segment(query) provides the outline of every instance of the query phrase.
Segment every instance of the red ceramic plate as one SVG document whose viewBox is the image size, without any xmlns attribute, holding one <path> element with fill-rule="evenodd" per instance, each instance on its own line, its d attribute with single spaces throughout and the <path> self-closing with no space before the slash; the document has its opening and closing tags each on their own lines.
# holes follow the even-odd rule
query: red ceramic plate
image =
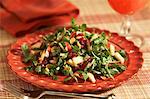
<svg viewBox="0 0 150 99">
<path fill-rule="evenodd" d="M 123 82 L 127 80 L 136 73 L 138 72 L 138 71 L 142 66 L 143 61 L 142 54 L 139 50 L 139 48 L 134 45 L 133 42 L 129 41 L 124 37 L 120 36 L 116 33 L 110 33 L 109 31 L 97 29 L 95 28 L 87 28 L 87 31 L 91 32 L 93 31 L 97 33 L 102 33 L 100 32 L 105 31 L 108 35 L 110 34 L 111 36 L 109 40 L 109 43 L 113 43 L 116 47 L 116 48 L 123 49 L 126 51 L 128 58 L 128 59 L 126 62 L 127 68 L 125 71 L 118 75 L 116 75 L 114 79 L 108 79 L 104 81 L 104 80 L 97 79 L 96 83 L 92 84 L 94 83 L 88 82 L 80 83 L 64 84 L 63 82 L 64 76 L 59 76 L 59 79 L 57 80 L 53 80 L 49 77 L 44 76 L 35 74 L 33 74 L 24 70 L 24 66 L 25 67 L 27 66 L 23 63 L 22 63 L 20 54 L 21 50 L 21 48 L 20 48 L 23 43 L 25 43 L 29 45 L 36 42 L 40 39 L 41 35 L 44 35 L 49 33 L 53 33 L 53 31 L 49 30 L 38 32 L 31 34 L 25 36 L 24 38 L 17 40 L 17 42 L 13 44 L 8 52 L 8 56 L 7 57 L 9 66 L 14 73 L 23 80 L 34 85 L 38 87 L 43 88 L 50 90 L 64 91 L 69 92 L 88 92 L 102 90 L 106 90 L 115 87 L 119 85 Z"/>
</svg>

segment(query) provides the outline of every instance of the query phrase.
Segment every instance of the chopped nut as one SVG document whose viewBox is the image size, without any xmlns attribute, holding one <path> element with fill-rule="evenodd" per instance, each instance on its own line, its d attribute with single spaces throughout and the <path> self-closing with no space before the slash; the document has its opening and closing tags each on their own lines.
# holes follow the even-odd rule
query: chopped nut
<svg viewBox="0 0 150 99">
<path fill-rule="evenodd" d="M 31 51 L 32 54 L 36 54 L 36 51 L 32 50 Z"/>
<path fill-rule="evenodd" d="M 87 73 L 88 76 L 90 81 L 93 83 L 97 82 L 96 81 L 96 80 L 93 74 L 91 73 Z"/>
<path fill-rule="evenodd" d="M 48 64 L 47 63 L 46 68 L 50 68 L 51 66 L 52 65 Z"/>
<path fill-rule="evenodd" d="M 105 76 L 101 76 L 101 79 L 106 80 L 106 77 Z"/>
<path fill-rule="evenodd" d="M 74 43 L 76 39 L 74 37 L 70 39 L 70 44 L 73 44 Z"/>
<path fill-rule="evenodd" d="M 70 59 L 66 62 L 70 65 L 73 66 L 75 66 L 74 61 L 73 63 L 72 59 Z"/>
<path fill-rule="evenodd" d="M 39 60 L 41 64 L 44 59 L 45 55 L 45 51 L 43 51 L 40 58 L 39 59 Z"/>
<path fill-rule="evenodd" d="M 77 36 L 76 39 L 80 39 L 84 37 L 81 36 Z"/>
<path fill-rule="evenodd" d="M 113 57 L 115 53 L 115 46 L 111 44 L 110 45 L 110 52 Z"/>
<path fill-rule="evenodd" d="M 40 47 L 42 44 L 42 42 L 38 42 L 34 44 L 31 46 L 31 49 L 37 48 L 41 48 Z"/>
<path fill-rule="evenodd" d="M 67 37 L 65 38 L 69 40 L 71 38 L 69 36 L 65 36 Z"/>
<path fill-rule="evenodd" d="M 54 51 L 55 47 L 52 47 L 51 50 L 52 53 L 56 51 L 55 50 Z"/>
<path fill-rule="evenodd" d="M 76 72 L 73 74 L 77 77 L 81 77 L 80 76 L 78 72 Z"/>
<path fill-rule="evenodd" d="M 46 70 L 44 71 L 49 72 L 49 69 L 47 68 L 44 69 Z"/>
<path fill-rule="evenodd" d="M 45 52 L 45 57 L 49 57 L 49 51 L 47 49 Z"/>
<path fill-rule="evenodd" d="M 76 56 L 78 57 L 73 57 L 72 60 L 76 67 L 78 65 L 76 64 L 82 63 L 84 61 L 82 56 Z"/>
<path fill-rule="evenodd" d="M 94 34 L 91 39 L 92 42 L 94 39 L 95 39 L 99 37 L 99 35 L 98 34 Z"/>
<path fill-rule="evenodd" d="M 78 46 L 81 50 L 81 45 L 78 41 L 77 44 Z"/>
<path fill-rule="evenodd" d="M 57 61 L 53 60 L 48 61 L 53 64 L 56 64 L 56 62 Z"/>
<path fill-rule="evenodd" d="M 121 62 L 121 64 L 123 64 L 125 60 L 124 59 L 117 51 L 114 55 L 117 60 Z"/>
<path fill-rule="evenodd" d="M 46 50 L 49 52 L 51 51 L 51 47 L 49 45 Z"/>
</svg>

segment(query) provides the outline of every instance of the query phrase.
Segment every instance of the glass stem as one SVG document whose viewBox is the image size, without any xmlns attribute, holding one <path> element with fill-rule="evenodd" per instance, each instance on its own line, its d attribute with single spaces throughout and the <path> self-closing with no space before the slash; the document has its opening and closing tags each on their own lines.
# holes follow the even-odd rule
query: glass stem
<svg viewBox="0 0 150 99">
<path fill-rule="evenodd" d="M 126 36 L 128 35 L 131 29 L 131 19 L 129 15 L 125 15 L 127 16 L 124 16 L 124 19 L 121 26 L 121 30 L 120 33 L 121 31 L 121 35 Z"/>
</svg>

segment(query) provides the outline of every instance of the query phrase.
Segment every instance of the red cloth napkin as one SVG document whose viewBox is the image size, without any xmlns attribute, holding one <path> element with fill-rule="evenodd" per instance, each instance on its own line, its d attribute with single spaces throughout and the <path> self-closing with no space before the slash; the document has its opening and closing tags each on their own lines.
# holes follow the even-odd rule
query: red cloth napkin
<svg viewBox="0 0 150 99">
<path fill-rule="evenodd" d="M 79 12 L 78 8 L 77 8 L 72 4 L 69 2 L 65 0 L 0 0 L 0 5 L 2 5 L 2 7 L 0 9 L 0 27 L 3 28 L 10 33 L 15 36 L 19 36 L 23 35 L 27 33 L 33 32 L 35 30 L 40 27 L 47 26 L 65 24 L 63 23 L 69 22 L 74 16 L 75 18 L 78 16 Z"/>
</svg>

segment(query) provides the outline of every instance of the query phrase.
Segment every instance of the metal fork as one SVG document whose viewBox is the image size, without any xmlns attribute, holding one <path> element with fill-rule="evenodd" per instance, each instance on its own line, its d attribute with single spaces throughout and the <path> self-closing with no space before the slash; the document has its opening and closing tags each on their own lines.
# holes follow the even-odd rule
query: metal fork
<svg viewBox="0 0 150 99">
<path fill-rule="evenodd" d="M 30 97 L 34 98 L 33 97 L 36 99 L 40 99 L 39 98 L 45 95 L 50 95 L 61 96 L 65 97 L 63 96 L 67 97 L 80 98 L 87 98 L 92 99 L 90 98 L 94 99 L 92 98 L 99 99 L 109 99 L 107 98 L 112 99 L 116 98 L 115 97 L 115 95 L 114 94 L 110 94 L 106 96 L 103 96 L 91 94 L 84 94 L 70 93 L 63 92 L 49 91 L 42 91 L 38 90 L 40 91 L 33 91 L 31 92 L 30 90 Z M 40 94 L 37 94 L 38 93 Z M 36 94 L 38 95 L 35 95 Z"/>
<path fill-rule="evenodd" d="M 45 95 L 60 96 L 68 97 L 73 98 L 78 98 L 82 99 L 80 98 L 84 99 L 82 98 L 91 99 L 95 99 L 93 98 L 98 99 L 115 99 L 115 95 L 114 94 L 110 94 L 105 96 L 103 96 L 92 94 L 86 94 L 70 93 L 65 92 L 49 91 L 40 90 L 34 91 L 28 91 L 17 87 L 11 84 L 6 82 L 5 85 L 4 90 L 8 91 L 12 93 L 13 91 L 14 95 L 17 95 L 15 96 L 19 97 L 23 99 L 38 99 L 44 96 Z"/>
</svg>

